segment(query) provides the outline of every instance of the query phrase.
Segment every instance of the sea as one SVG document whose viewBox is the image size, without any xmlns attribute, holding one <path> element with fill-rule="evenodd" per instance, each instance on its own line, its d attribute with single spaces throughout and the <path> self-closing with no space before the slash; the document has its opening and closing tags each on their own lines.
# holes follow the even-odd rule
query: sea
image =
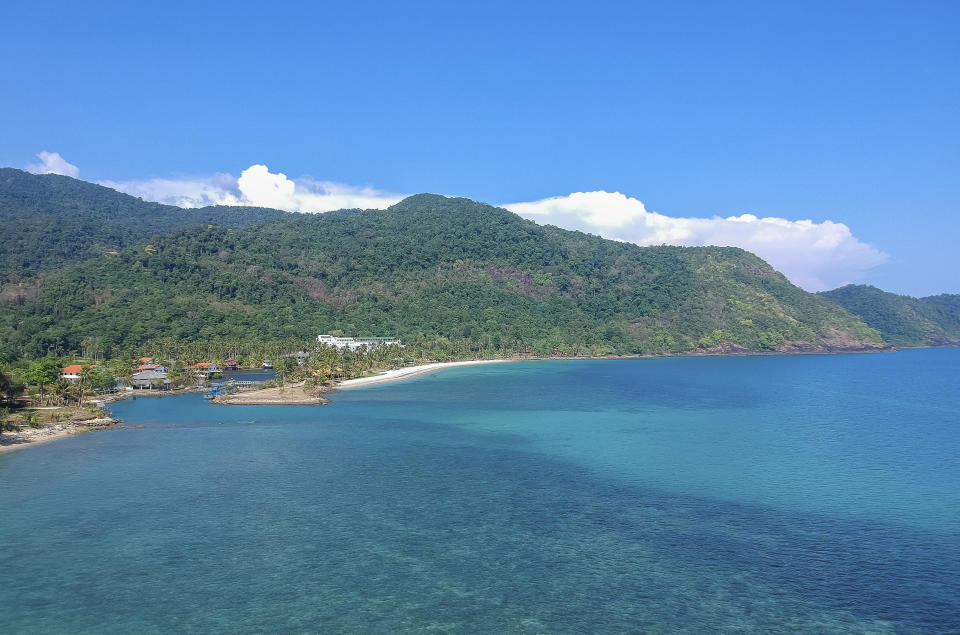
<svg viewBox="0 0 960 635">
<path fill-rule="evenodd" d="M 111 406 L 123 425 L 0 455 L 0 633 L 778 633 L 960 633 L 960 348 L 859 355 L 756 356 L 524 362 L 452 368 L 402 381 L 338 391 L 329 406 L 216 406 L 197 395 L 129 400 Z"/>
</svg>

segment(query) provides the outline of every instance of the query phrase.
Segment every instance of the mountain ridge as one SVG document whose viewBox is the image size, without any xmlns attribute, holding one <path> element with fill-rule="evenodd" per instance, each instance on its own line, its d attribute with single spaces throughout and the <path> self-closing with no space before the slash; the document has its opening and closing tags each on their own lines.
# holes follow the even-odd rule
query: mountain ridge
<svg viewBox="0 0 960 635">
<path fill-rule="evenodd" d="M 153 235 L 164 234 L 181 227 L 198 224 L 212 224 L 240 227 L 289 214 L 280 210 L 252 207 L 215 206 L 188 209 L 146 201 L 104 186 L 56 174 L 33 174 L 12 168 L 0 168 L 0 268 L 0 281 L 15 281 L 128 246 Z"/>
<path fill-rule="evenodd" d="M 851 284 L 819 294 L 862 318 L 866 323 L 881 332 L 884 340 L 896 346 L 960 346 L 960 295 L 944 294 L 919 298 L 887 292 L 873 286 Z"/>
<path fill-rule="evenodd" d="M 657 354 L 681 352 L 879 350 L 885 345 L 877 332 L 834 303 L 796 287 L 761 258 L 735 247 L 642 247 L 532 222 L 504 209 L 467 199 L 420 193 L 384 210 L 352 210 L 315 215 L 278 212 L 247 227 L 185 225 L 119 249 L 97 251 L 93 257 L 7 285 L 0 297 L 9 354 L 33 356 L 88 347 L 92 341 L 113 355 L 157 344 L 225 346 L 224 342 L 309 340 L 322 332 L 337 330 L 354 335 L 392 335 L 433 348 L 437 355 L 510 354 L 528 349 L 544 354 Z"/>
</svg>

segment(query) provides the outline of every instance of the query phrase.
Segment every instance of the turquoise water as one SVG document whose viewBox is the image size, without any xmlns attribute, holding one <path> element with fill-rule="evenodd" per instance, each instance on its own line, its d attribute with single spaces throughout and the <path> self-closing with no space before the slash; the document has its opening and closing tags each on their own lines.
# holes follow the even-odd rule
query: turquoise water
<svg viewBox="0 0 960 635">
<path fill-rule="evenodd" d="M 125 426 L 0 455 L 0 632 L 443 632 L 960 632 L 960 350 L 926 350 L 877 355 L 709 358 L 521 363 L 455 368 L 406 381 L 334 393 L 334 405 L 323 407 L 217 407 L 196 396 L 143 398 L 114 405 Z"/>
</svg>

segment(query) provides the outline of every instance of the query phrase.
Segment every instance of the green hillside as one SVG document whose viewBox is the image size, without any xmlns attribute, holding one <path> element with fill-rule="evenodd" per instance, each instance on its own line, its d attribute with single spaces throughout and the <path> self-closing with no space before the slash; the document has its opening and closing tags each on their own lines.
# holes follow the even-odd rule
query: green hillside
<svg viewBox="0 0 960 635">
<path fill-rule="evenodd" d="M 848 285 L 843 287 L 820 294 L 860 317 L 870 326 L 880 331 L 885 340 L 894 346 L 939 346 L 960 344 L 960 295 L 943 295 L 919 298 L 894 294 L 866 285 Z"/>
<path fill-rule="evenodd" d="M 96 184 L 54 174 L 37 175 L 11 168 L 0 169 L 0 281 L 14 281 L 127 246 L 152 235 L 168 233 L 178 228 L 195 224 L 215 224 L 233 227 L 242 227 L 262 220 L 280 217 L 286 213 L 277 210 L 243 207 L 212 207 L 188 209 L 148 202 Z"/>
<path fill-rule="evenodd" d="M 338 330 L 350 335 L 389 335 L 430 346 L 443 355 L 508 355 L 520 350 L 589 354 L 738 350 L 847 350 L 882 346 L 878 333 L 833 303 L 795 287 L 763 261 L 742 249 L 711 247 L 643 247 L 533 223 L 507 211 L 465 199 L 418 194 L 386 210 L 284 216 L 253 228 L 197 227 L 185 229 L 48 274 L 35 283 L 6 288 L 2 324 L 10 351 L 23 356 L 74 350 L 93 340 L 104 353 L 200 345 L 243 347 L 243 342 L 312 339 L 319 333 Z"/>
</svg>

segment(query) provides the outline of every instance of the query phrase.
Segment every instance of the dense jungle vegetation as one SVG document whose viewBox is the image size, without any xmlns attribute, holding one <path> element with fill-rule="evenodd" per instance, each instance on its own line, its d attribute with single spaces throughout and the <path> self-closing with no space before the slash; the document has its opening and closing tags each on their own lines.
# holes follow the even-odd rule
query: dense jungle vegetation
<svg viewBox="0 0 960 635">
<path fill-rule="evenodd" d="M 878 330 L 886 341 L 895 346 L 947 346 L 960 344 L 960 295 L 946 294 L 921 298 L 917 298 L 886 292 L 875 287 L 864 285 L 849 285 L 819 294 L 860 317 L 870 326 Z"/>
<path fill-rule="evenodd" d="M 882 346 L 880 335 L 858 318 L 824 298 L 798 289 L 761 259 L 741 249 L 713 247 L 643 247 L 533 223 L 507 211 L 465 199 L 418 194 L 386 210 L 346 211 L 315 215 L 272 213 L 274 220 L 263 220 L 257 211 L 227 208 L 242 215 L 233 225 L 262 220 L 253 227 L 189 226 L 118 249 L 102 250 L 80 231 L 69 233 L 81 252 L 94 256 L 50 272 L 19 269 L 0 294 L 3 355 L 10 359 L 76 352 L 93 358 L 156 354 L 162 349 L 188 358 L 221 357 L 232 353 L 269 356 L 292 346 L 309 346 L 318 333 L 394 336 L 434 358 L 512 355 L 529 350 L 536 354 L 650 354 L 703 350 L 844 350 Z M 51 217 L 67 217 L 70 197 L 60 181 L 50 181 Z M 59 252 L 38 257 L 36 270 L 59 261 Z M 99 202 L 76 195 L 78 209 L 99 209 Z M 23 241 L 3 254 L 24 254 Z M 158 213 L 176 215 L 188 212 L 158 209 Z M 37 209 L 47 204 L 37 195 Z M 47 230 L 27 230 L 28 237 Z"/>
<path fill-rule="evenodd" d="M 213 224 L 229 227 L 240 227 L 287 214 L 277 210 L 243 207 L 212 207 L 188 209 L 148 202 L 106 187 L 55 174 L 36 175 L 11 168 L 0 168 L 0 282 L 16 281 L 125 247 L 149 236 L 168 233 L 177 228 L 197 224 Z"/>
</svg>

